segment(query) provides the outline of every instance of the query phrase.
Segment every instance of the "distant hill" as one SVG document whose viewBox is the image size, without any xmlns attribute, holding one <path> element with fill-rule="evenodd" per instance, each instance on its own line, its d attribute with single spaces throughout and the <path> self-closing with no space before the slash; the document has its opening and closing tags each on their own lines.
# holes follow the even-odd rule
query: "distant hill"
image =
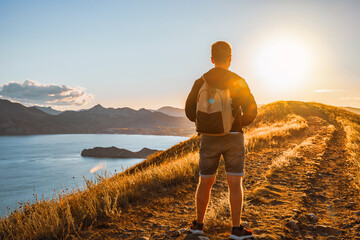
<svg viewBox="0 0 360 240">
<path fill-rule="evenodd" d="M 166 106 L 162 107 L 155 111 L 160 112 L 161 112 L 168 115 L 178 117 L 186 117 L 185 112 L 185 110 L 183 109 L 173 107 L 169 106 Z"/>
<path fill-rule="evenodd" d="M 136 110 L 129 108 L 105 108 L 100 105 L 97 105 L 90 109 L 81 111 L 64 111 L 57 115 L 52 115 L 44 112 L 35 107 L 27 107 L 20 104 L 0 99 L 0 135 L 44 134 L 87 133 L 116 133 L 178 135 L 189 135 L 193 133 L 194 129 L 194 124 L 185 118 L 181 117 L 175 117 L 164 114 L 160 112 L 153 112 L 144 109 Z"/>
<path fill-rule="evenodd" d="M 360 109 L 359 108 L 349 107 L 341 107 L 344 109 L 357 114 L 360 114 Z"/>
<path fill-rule="evenodd" d="M 31 134 L 60 133 L 65 133 L 65 128 L 54 118 L 55 116 L 48 114 L 34 107 L 26 107 L 18 103 L 14 103 L 7 100 L 0 100 L 0 135 L 8 135 Z"/>
<path fill-rule="evenodd" d="M 50 107 L 46 107 L 34 106 L 36 108 L 46 113 L 53 115 L 57 115 L 61 113 L 61 111 L 56 110 Z"/>
</svg>

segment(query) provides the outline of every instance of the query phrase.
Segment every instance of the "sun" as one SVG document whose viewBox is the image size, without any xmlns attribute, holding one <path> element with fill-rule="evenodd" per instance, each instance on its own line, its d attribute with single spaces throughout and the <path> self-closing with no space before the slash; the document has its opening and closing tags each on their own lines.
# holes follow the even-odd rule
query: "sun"
<svg viewBox="0 0 360 240">
<path fill-rule="evenodd" d="M 253 64 L 255 73 L 263 84 L 270 90 L 275 91 L 284 91 L 296 88 L 297 87 L 306 81 L 311 64 L 311 55 L 305 44 L 295 39 L 287 38 L 282 38 L 265 42 L 258 50 L 255 54 L 255 58 Z"/>
</svg>

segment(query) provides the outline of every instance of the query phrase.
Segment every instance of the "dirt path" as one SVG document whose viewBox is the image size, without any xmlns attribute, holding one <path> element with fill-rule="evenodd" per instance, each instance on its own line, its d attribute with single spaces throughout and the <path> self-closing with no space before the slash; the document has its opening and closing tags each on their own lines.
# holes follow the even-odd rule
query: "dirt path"
<svg viewBox="0 0 360 240">
<path fill-rule="evenodd" d="M 252 229 L 257 239 L 360 239 L 360 192 L 351 186 L 351 178 L 347 172 L 346 134 L 339 123 L 334 121 L 330 122 L 317 117 L 307 117 L 309 128 L 307 134 L 301 137 L 288 140 L 277 148 L 265 149 L 247 154 L 246 172 L 247 176 L 244 182 L 246 197 L 243 215 L 243 223 Z M 197 182 L 182 183 L 174 188 L 169 189 L 165 188 L 158 191 L 157 198 L 133 205 L 111 220 L 97 224 L 73 239 L 200 239 L 186 231 L 195 214 L 194 196 Z M 227 205 L 227 186 L 223 166 L 221 166 L 216 182 L 212 190 L 212 200 L 210 204 L 205 230 L 207 239 L 228 239 L 230 226 L 230 214 Z"/>
</svg>

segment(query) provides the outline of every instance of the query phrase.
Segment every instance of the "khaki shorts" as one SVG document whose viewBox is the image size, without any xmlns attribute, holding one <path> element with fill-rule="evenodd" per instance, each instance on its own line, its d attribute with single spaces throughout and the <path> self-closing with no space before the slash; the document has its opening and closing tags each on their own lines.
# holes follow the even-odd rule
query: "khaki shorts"
<svg viewBox="0 0 360 240">
<path fill-rule="evenodd" d="M 200 149 L 199 154 L 200 152 L 199 168 L 200 166 L 200 176 L 205 177 L 212 177 L 216 175 L 220 160 L 220 156 L 223 155 L 224 160 L 225 164 L 226 174 L 230 175 L 239 176 L 243 176 L 245 175 L 244 171 L 245 153 L 244 137 L 243 133 L 231 133 L 224 136 L 217 136 L 201 135 Z"/>
</svg>

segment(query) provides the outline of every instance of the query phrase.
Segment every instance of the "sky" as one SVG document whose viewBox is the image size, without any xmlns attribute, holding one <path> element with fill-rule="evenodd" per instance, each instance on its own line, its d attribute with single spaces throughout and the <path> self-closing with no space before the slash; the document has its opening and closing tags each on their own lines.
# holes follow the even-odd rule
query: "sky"
<svg viewBox="0 0 360 240">
<path fill-rule="evenodd" d="M 71 109 L 75 110 L 89 108 L 97 104 L 107 107 L 123 107 L 157 109 L 163 106 L 184 107 L 186 98 L 195 80 L 213 67 L 210 58 L 211 44 L 219 40 L 228 41 L 232 46 L 232 62 L 229 70 L 238 74 L 246 80 L 258 104 L 264 104 L 279 100 L 313 101 L 338 106 L 360 107 L 360 1 L 334 1 L 330 0 L 290 1 L 253 0 L 249 1 L 168 1 L 118 1 L 67 0 L 57 1 L 10 1 L 0 0 L 0 98 L 7 99 L 29 105 L 51 106 L 59 110 Z"/>
</svg>

